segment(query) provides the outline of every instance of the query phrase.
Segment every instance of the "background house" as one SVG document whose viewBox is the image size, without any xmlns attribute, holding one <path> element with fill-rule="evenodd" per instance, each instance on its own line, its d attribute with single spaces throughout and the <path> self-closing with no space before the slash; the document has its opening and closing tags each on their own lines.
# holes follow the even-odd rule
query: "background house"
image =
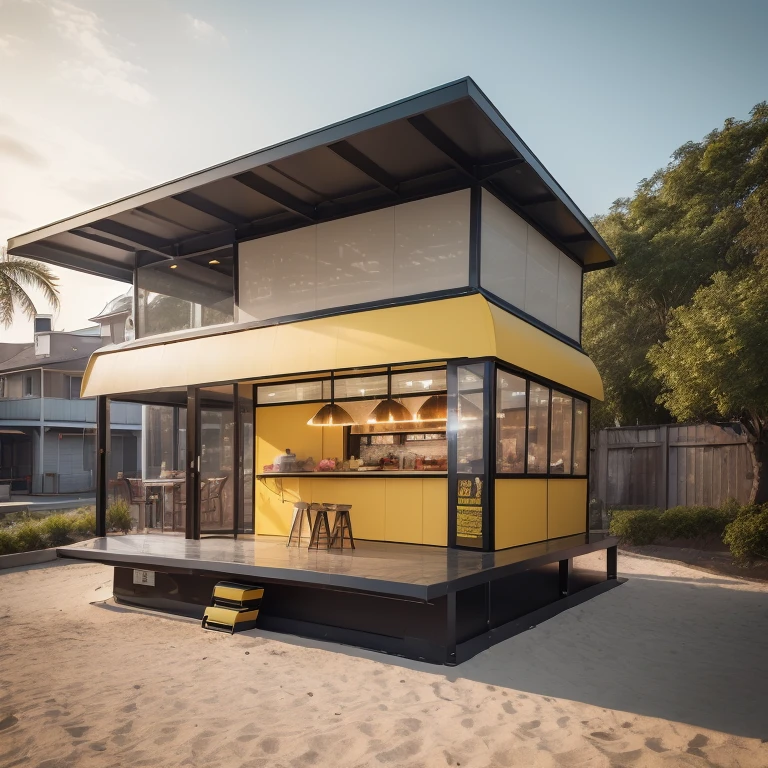
<svg viewBox="0 0 768 768">
<path fill-rule="evenodd" d="M 125 340 L 126 319 L 131 315 L 131 294 L 118 297 L 107 304 L 100 314 L 91 319 L 94 325 L 80 330 L 64 332 L 52 330 L 51 316 L 40 315 L 35 318 L 33 339 L 26 343 L 0 343 L 0 483 L 10 484 L 12 492 L 58 494 L 86 492 L 95 489 L 95 436 L 96 404 L 93 398 L 80 399 L 82 378 L 88 358 L 98 348 Z M 110 473 L 114 478 L 119 471 L 130 477 L 141 469 L 141 449 L 142 406 L 115 402 L 112 418 L 112 458 Z"/>
</svg>

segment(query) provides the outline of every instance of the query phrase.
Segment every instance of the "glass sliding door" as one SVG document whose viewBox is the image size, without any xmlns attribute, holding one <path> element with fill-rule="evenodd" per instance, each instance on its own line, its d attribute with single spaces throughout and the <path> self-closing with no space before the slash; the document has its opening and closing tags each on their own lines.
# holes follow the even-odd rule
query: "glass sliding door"
<svg viewBox="0 0 768 768">
<path fill-rule="evenodd" d="M 201 534 L 212 533 L 235 534 L 235 515 L 238 479 L 236 470 L 237 464 L 236 417 L 234 384 L 200 388 L 199 450 L 198 497 Z"/>
</svg>

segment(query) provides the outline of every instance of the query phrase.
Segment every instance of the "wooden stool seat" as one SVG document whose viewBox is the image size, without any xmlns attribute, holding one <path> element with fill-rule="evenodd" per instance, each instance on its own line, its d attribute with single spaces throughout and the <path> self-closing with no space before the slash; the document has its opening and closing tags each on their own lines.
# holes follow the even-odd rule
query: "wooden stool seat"
<svg viewBox="0 0 768 768">
<path fill-rule="evenodd" d="M 313 548 L 318 549 L 323 548 L 328 549 L 330 545 L 331 539 L 330 529 L 328 519 L 328 510 L 324 505 L 313 503 L 310 508 L 310 512 L 315 512 L 314 520 L 311 526 L 311 534 L 308 548 Z"/>
<path fill-rule="evenodd" d="M 353 505 L 339 504 L 323 504 L 330 511 L 336 512 L 330 540 L 329 548 L 338 548 L 343 550 L 346 541 L 351 549 L 355 549 L 354 541 L 350 517 L 350 511 Z"/>
<path fill-rule="evenodd" d="M 301 540 L 303 527 L 305 516 L 310 532 L 312 529 L 312 522 L 310 514 L 310 505 L 305 502 L 296 502 L 294 506 L 292 522 L 290 531 L 288 541 L 286 546 L 290 547 L 296 538 L 297 546 L 301 546 Z"/>
</svg>

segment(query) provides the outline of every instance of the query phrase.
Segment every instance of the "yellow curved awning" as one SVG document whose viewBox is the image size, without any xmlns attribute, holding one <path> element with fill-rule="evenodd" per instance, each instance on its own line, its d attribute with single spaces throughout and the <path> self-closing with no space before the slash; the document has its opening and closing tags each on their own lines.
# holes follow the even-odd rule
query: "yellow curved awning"
<svg viewBox="0 0 768 768">
<path fill-rule="evenodd" d="M 247 380 L 326 371 L 459 358 L 494 357 L 595 399 L 603 399 L 602 381 L 593 363 L 586 355 L 490 303 L 478 294 L 399 306 L 188 339 L 168 339 L 145 347 L 139 342 L 93 353 L 83 377 L 82 396 L 114 395 L 231 381 Z"/>
</svg>

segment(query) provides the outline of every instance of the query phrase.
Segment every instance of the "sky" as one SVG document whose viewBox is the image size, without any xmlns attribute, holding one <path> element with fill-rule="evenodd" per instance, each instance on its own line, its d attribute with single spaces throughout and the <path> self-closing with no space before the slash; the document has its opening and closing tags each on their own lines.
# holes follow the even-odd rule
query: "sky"
<svg viewBox="0 0 768 768">
<path fill-rule="evenodd" d="M 501 0 L 379 0 L 279 0 L 0 0 L 0 242 L 36 227 L 465 76 L 472 77 L 587 216 L 606 212 L 615 199 L 631 195 L 639 181 L 666 164 L 678 145 L 701 138 L 729 117 L 744 119 L 755 104 L 768 98 L 768 0 L 716 2 L 705 0 Z M 127 285 L 58 268 L 62 307 L 54 321 L 56 331 L 81 328 Z M 31 341 L 31 324 L 19 313 L 10 331 L 0 327 L 0 341 Z M 34 294 L 40 313 L 49 308 Z"/>
</svg>

